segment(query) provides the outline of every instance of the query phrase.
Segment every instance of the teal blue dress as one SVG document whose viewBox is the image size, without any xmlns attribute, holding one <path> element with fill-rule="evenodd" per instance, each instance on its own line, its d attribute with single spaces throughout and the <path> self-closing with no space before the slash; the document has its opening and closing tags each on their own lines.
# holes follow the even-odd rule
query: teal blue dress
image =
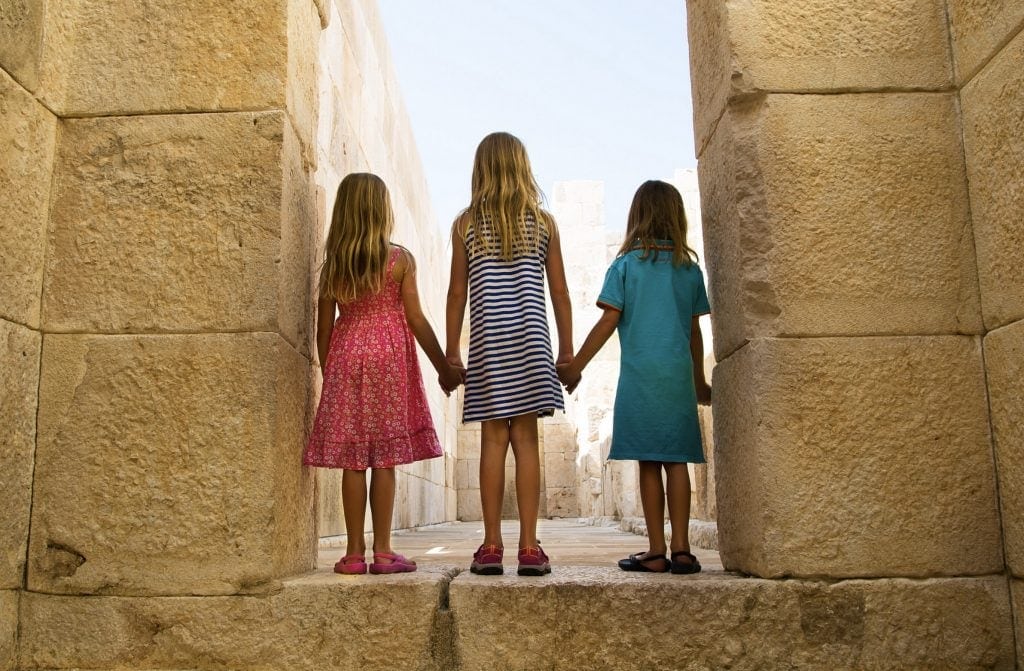
<svg viewBox="0 0 1024 671">
<path fill-rule="evenodd" d="M 665 242 L 668 248 L 641 260 L 642 250 L 635 250 L 617 258 L 608 269 L 597 304 L 622 311 L 617 328 L 621 347 L 620 372 L 614 406 L 612 443 L 608 459 L 696 463 L 704 463 L 690 349 L 691 317 L 711 313 L 702 272 L 697 264 L 672 266 L 671 242 Z"/>
</svg>

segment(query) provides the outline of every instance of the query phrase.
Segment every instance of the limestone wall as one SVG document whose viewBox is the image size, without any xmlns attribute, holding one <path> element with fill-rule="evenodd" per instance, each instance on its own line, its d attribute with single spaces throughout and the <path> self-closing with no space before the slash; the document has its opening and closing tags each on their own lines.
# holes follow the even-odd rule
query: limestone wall
<svg viewBox="0 0 1024 671">
<path fill-rule="evenodd" d="M 409 248 L 417 260 L 417 281 L 424 310 L 442 344 L 450 249 L 433 213 L 420 158 L 394 70 L 376 3 L 371 0 L 336 0 L 326 5 L 328 23 L 320 38 L 318 75 L 319 119 L 317 130 L 317 182 L 319 229 L 325 234 L 338 184 L 348 172 L 374 172 L 388 184 L 396 219 L 395 241 Z M 405 528 L 455 519 L 455 403 L 444 396 L 436 382 L 437 376 L 426 357 L 420 351 L 420 361 L 433 418 L 446 453 L 444 457 L 398 468 L 394 527 Z M 340 493 L 340 471 L 318 469 L 319 535 L 328 536 L 345 532 Z"/>
<path fill-rule="evenodd" d="M 688 13 L 702 197 L 716 340 L 715 441 L 721 551 L 726 567 L 766 577 L 974 576 L 1004 571 L 999 500 L 1009 560 L 1013 567 L 1016 465 L 1021 447 L 1018 416 L 1022 259 L 1021 128 L 1021 43 L 1021 4 L 929 1 L 820 4 L 812 15 L 784 3 L 688 1 Z M 997 487 L 992 435 L 1001 458 Z"/>
<path fill-rule="evenodd" d="M 313 184 L 314 62 L 321 18 L 313 0 L 261 1 L 243 15 L 219 2 L 2 2 L 0 6 L 0 247 L 0 417 L 0 489 L 5 493 L 0 535 L 0 669 L 14 667 L 13 636 L 41 634 L 15 622 L 21 590 L 69 595 L 208 595 L 269 590 L 279 577 L 310 569 L 314 562 L 313 481 L 300 459 L 311 391 L 309 282 L 316 217 Z"/>
<path fill-rule="evenodd" d="M 1024 577 L 1024 434 L 1020 419 L 1024 414 L 1024 394 L 1021 381 L 1024 365 L 1024 207 L 1024 120 L 1019 112 L 1024 106 L 1024 7 L 1019 3 L 996 3 L 976 6 L 972 3 L 951 1 L 956 72 L 963 118 L 963 133 L 974 238 L 977 250 L 982 313 L 986 335 L 984 341 L 985 367 L 1000 489 L 1002 519 L 1008 566 L 1016 578 Z"/>
</svg>

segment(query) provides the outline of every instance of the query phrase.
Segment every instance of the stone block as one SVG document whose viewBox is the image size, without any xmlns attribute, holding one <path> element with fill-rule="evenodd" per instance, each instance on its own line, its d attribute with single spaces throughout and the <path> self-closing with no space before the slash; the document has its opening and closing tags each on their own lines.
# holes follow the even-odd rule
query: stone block
<svg viewBox="0 0 1024 671">
<path fill-rule="evenodd" d="M 575 487 L 549 487 L 543 491 L 543 507 L 546 518 L 576 518 L 580 516 L 580 509 L 577 491 Z"/>
<path fill-rule="evenodd" d="M 863 94 L 859 95 L 770 95 L 729 109 L 702 158 L 700 175 L 707 254 L 716 261 L 709 270 L 716 357 L 720 360 L 755 336 L 899 335 L 980 333 L 982 326 L 964 173 L 954 96 L 947 94 Z"/>
<path fill-rule="evenodd" d="M 974 575 L 1001 572 L 1003 565 L 980 341 L 969 336 L 918 337 L 757 339 L 718 365 L 715 376 L 715 420 L 718 517 L 722 561 L 725 568 L 765 577 L 801 576 L 844 577 Z"/>
<path fill-rule="evenodd" d="M 18 602 L 20 592 L 15 590 L 0 590 L 0 671 L 15 671 L 16 663 L 18 620 Z"/>
<path fill-rule="evenodd" d="M 963 86 L 1024 24 L 1024 5 L 1013 0 L 990 0 L 983 2 L 976 0 L 949 0 L 949 10 L 957 83 Z"/>
<path fill-rule="evenodd" d="M 499 668 L 512 670 L 602 668 L 610 671 L 632 669 L 828 669 L 833 670 L 886 669 L 1012 669 L 1015 654 L 1006 579 L 1001 576 L 915 581 L 896 579 L 842 581 L 837 583 L 795 580 L 773 581 L 702 575 L 693 579 L 625 574 L 613 568 L 560 567 L 539 586 L 511 576 L 483 578 L 462 573 L 452 581 L 449 601 L 457 632 L 457 646 L 463 669 Z M 677 611 L 685 603 L 686 617 L 666 616 Z M 495 612 L 507 614 L 504 618 L 487 617 Z"/>
<path fill-rule="evenodd" d="M 45 19 L 45 3 L 40 0 L 33 1 L 17 0 L 0 0 L 0 67 L 12 76 L 24 87 L 34 93 L 38 85 L 39 63 Z"/>
<path fill-rule="evenodd" d="M 45 283 L 44 309 L 46 330 L 100 332 L 281 331 L 293 345 L 303 350 L 308 337 L 309 293 L 305 286 L 311 264 L 309 247 L 313 224 L 312 193 L 301 183 L 301 168 L 296 167 L 298 144 L 283 112 L 75 119 L 64 122 L 55 171 L 57 182 L 54 198 Z"/>
<path fill-rule="evenodd" d="M 985 362 L 993 437 L 995 449 L 1007 566 L 1016 577 L 1024 577 L 1024 425 L 1021 420 L 1024 415 L 1024 395 L 1021 390 L 1024 377 L 1024 321 L 1019 321 L 990 333 L 984 339 Z"/>
<path fill-rule="evenodd" d="M 0 492 L 4 493 L 4 504 L 0 514 L 0 589 L 23 587 L 24 568 L 28 538 L 32 491 L 33 465 L 36 440 L 36 423 L 41 335 L 20 325 L 0 320 L 0 415 L 3 419 L 3 430 L 0 434 Z"/>
<path fill-rule="evenodd" d="M 308 361 L 275 333 L 163 336 L 47 335 L 43 350 L 31 535 L 29 543 L 29 587 L 40 592 L 83 594 L 227 594 L 272 590 L 276 578 L 312 568 L 315 552 L 312 474 L 301 463 L 310 375 Z"/>
<path fill-rule="evenodd" d="M 322 537 L 340 535 L 344 534 L 346 529 L 343 512 L 341 494 L 341 470 L 333 469 L 315 468 L 318 499 L 318 536 Z"/>
<path fill-rule="evenodd" d="M 461 489 L 479 489 L 479 464 L 480 460 L 478 459 L 457 459 L 455 467 L 455 487 Z"/>
<path fill-rule="evenodd" d="M 0 279 L 0 317 L 38 329 L 39 324 L 44 252 L 57 122 L 56 117 L 40 104 L 16 82 L 0 69 L 0 180 L 4 193 L 0 201 Z M 0 16 L 5 8 L 9 0 L 0 0 Z M 0 35 L 7 24 L 4 17 L 0 22 Z M 0 52 L 8 47 L 0 36 Z M 27 3 L 33 6 L 41 3 Z"/>
<path fill-rule="evenodd" d="M 287 40 L 287 83 L 285 97 L 286 106 L 303 144 L 303 155 L 307 165 L 315 168 L 317 157 L 315 141 L 319 94 L 318 89 L 318 72 L 321 20 L 317 4 L 308 0 L 287 0 L 288 17 Z"/>
<path fill-rule="evenodd" d="M 565 488 L 574 487 L 576 482 L 576 463 L 573 454 L 562 452 L 544 452 L 544 471 L 546 487 L 551 488 Z"/>
<path fill-rule="evenodd" d="M 480 455 L 480 441 L 481 437 L 479 428 L 466 428 L 461 424 L 458 429 L 456 452 L 456 456 L 460 459 L 479 459 Z M 461 406 L 458 411 L 459 416 L 461 416 Z M 460 400 L 463 392 L 459 392 Z"/>
<path fill-rule="evenodd" d="M 480 496 L 480 489 L 471 489 L 461 488 L 457 490 L 457 520 L 465 522 L 482 520 L 482 512 Z"/>
<path fill-rule="evenodd" d="M 990 330 L 1024 317 L 1024 213 L 1024 117 L 1019 113 L 1024 107 L 1024 32 L 1021 32 L 961 91 L 964 145 L 970 188 L 971 211 L 977 251 L 982 308 L 986 328 Z"/>
<path fill-rule="evenodd" d="M 1016 648 L 1017 659 L 1019 669 L 1024 658 L 1024 617 L 1020 617 L 1024 610 L 1024 581 L 1020 580 L 1011 580 L 1013 610 L 1015 614 Z"/>
<path fill-rule="evenodd" d="M 693 487 L 694 492 L 691 516 L 702 520 L 713 521 L 717 519 L 717 505 L 715 483 L 713 419 L 711 407 L 699 406 L 699 414 L 702 442 L 706 463 L 694 465 L 696 480 Z"/>
<path fill-rule="evenodd" d="M 83 598 L 37 594 L 23 595 L 21 633 L 21 663 L 24 669 L 86 668 L 181 669 L 210 668 L 290 670 L 420 668 L 429 657 L 430 635 L 445 574 L 422 570 L 402 576 L 364 576 L 341 579 L 328 571 L 286 581 L 278 592 L 263 596 L 180 597 L 107 597 Z"/>
<path fill-rule="evenodd" d="M 297 31 L 289 14 L 290 3 L 279 0 L 252 0 L 241 14 L 235 6 L 212 0 L 162 1 L 143 5 L 129 0 L 82 0 L 78 2 L 36 3 L 46 5 L 39 92 L 48 106 L 62 116 L 267 109 L 285 107 L 290 66 L 289 39 Z M 311 1 L 303 8 L 315 11 Z"/>
<path fill-rule="evenodd" d="M 909 0 L 900 3 L 872 0 L 855 3 L 815 3 L 798 6 L 766 0 L 723 2 L 719 0 L 687 0 L 695 123 L 698 152 L 706 145 L 727 102 L 754 92 L 834 92 L 896 89 L 939 90 L 951 84 L 951 67 L 945 8 L 943 0 Z"/>
</svg>

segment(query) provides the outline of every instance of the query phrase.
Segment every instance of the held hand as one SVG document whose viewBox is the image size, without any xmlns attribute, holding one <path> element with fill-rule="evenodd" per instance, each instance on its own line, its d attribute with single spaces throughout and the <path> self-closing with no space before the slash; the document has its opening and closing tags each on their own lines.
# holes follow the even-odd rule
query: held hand
<svg viewBox="0 0 1024 671">
<path fill-rule="evenodd" d="M 441 387 L 447 396 L 460 385 L 464 383 L 465 375 L 465 369 L 460 367 L 455 367 L 449 363 L 445 368 L 440 371 L 438 380 Z"/>
<path fill-rule="evenodd" d="M 571 362 L 556 363 L 556 370 L 560 381 L 566 388 L 567 392 L 572 393 L 576 388 L 581 380 L 582 376 L 580 372 L 577 372 Z"/>
<path fill-rule="evenodd" d="M 700 405 L 705 405 L 707 406 L 711 405 L 712 395 L 712 387 L 705 382 L 696 385 L 695 387 L 697 403 Z"/>
</svg>

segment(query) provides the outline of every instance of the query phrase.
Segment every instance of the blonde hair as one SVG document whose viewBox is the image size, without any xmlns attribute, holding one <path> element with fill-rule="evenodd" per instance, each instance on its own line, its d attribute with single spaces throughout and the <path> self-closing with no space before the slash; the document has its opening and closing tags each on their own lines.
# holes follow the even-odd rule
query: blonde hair
<svg viewBox="0 0 1024 671">
<path fill-rule="evenodd" d="M 389 239 L 393 229 L 394 220 L 387 186 L 378 176 L 368 173 L 351 173 L 344 178 L 338 188 L 330 228 L 325 246 L 324 260 L 320 270 L 319 289 L 321 297 L 330 297 L 341 303 L 350 302 L 367 293 L 375 293 L 381 290 L 386 272 L 389 253 Z"/>
<path fill-rule="evenodd" d="M 541 208 L 542 193 L 534 177 L 525 147 L 519 139 L 509 133 L 498 132 L 487 135 L 480 143 L 475 154 L 471 182 L 471 202 L 464 212 L 461 234 L 464 238 L 471 227 L 475 236 L 469 254 L 482 253 L 492 254 L 504 260 L 512 260 L 515 256 L 535 252 L 539 247 L 543 231 L 550 235 L 552 224 L 551 216 Z M 536 222 L 537 226 L 529 226 L 530 219 Z"/>
<path fill-rule="evenodd" d="M 656 261 L 659 251 L 658 240 L 671 240 L 672 244 L 673 266 L 688 265 L 697 261 L 697 253 L 686 244 L 687 222 L 681 195 L 675 187 L 668 183 L 656 180 L 651 180 L 643 183 L 635 193 L 628 216 L 626 235 L 618 254 L 624 255 L 635 249 L 644 249 L 640 259 L 647 259 L 651 254 Z"/>
</svg>

